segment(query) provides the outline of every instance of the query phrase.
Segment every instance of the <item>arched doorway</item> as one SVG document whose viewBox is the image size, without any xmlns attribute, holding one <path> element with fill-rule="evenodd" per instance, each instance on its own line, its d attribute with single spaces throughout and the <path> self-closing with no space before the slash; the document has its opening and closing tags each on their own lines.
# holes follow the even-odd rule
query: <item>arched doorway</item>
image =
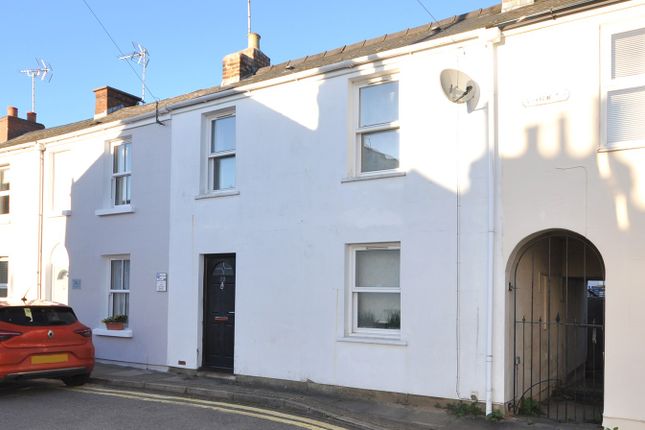
<svg viewBox="0 0 645 430">
<path fill-rule="evenodd" d="M 513 376 L 513 408 L 517 414 L 542 415 L 561 421 L 598 422 L 602 420 L 603 403 L 605 270 L 602 256 L 591 242 L 579 234 L 566 230 L 557 229 L 541 232 L 531 236 L 518 245 L 510 260 L 509 285 L 513 294 L 511 310 L 512 326 Z"/>
<path fill-rule="evenodd" d="M 57 245 L 53 250 L 51 256 L 50 289 L 51 287 L 51 300 L 60 303 L 68 304 L 68 290 L 69 278 L 68 280 L 69 262 L 68 255 L 65 247 L 61 245 Z"/>
</svg>

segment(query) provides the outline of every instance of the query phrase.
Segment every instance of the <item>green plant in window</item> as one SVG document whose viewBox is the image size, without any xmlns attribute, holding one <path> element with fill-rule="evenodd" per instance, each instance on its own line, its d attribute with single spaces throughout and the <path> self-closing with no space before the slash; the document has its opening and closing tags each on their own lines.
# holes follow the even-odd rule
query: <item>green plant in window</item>
<svg viewBox="0 0 645 430">
<path fill-rule="evenodd" d="M 104 318 L 101 322 L 106 323 L 116 322 L 117 323 L 127 323 L 128 319 L 128 317 L 129 316 L 120 314 L 121 315 L 115 315 Z"/>
<path fill-rule="evenodd" d="M 361 327 L 369 327 L 367 328 L 375 327 L 377 322 L 376 319 L 374 312 L 360 312 L 358 316 L 358 326 Z"/>
<path fill-rule="evenodd" d="M 390 311 L 388 315 L 388 319 L 385 328 L 392 329 L 399 329 L 400 327 L 400 311 L 396 310 L 397 311 Z"/>
</svg>

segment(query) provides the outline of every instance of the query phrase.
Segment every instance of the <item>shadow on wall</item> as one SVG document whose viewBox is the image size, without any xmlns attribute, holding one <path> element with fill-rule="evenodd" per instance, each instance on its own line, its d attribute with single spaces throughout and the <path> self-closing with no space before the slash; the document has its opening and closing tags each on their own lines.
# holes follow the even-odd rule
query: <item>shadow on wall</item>
<svg viewBox="0 0 645 430">
<path fill-rule="evenodd" d="M 266 250 L 267 257 L 282 263 L 297 261 L 275 278 L 253 274 L 247 278 L 265 286 L 252 292 L 241 289 L 237 293 L 242 301 L 253 293 L 257 302 L 274 303 L 280 295 L 299 305 L 277 315 L 273 306 L 258 307 L 254 321 L 239 333 L 256 342 L 256 355 L 283 361 L 292 373 L 280 375 L 288 379 L 333 379 L 336 370 L 325 373 L 311 368 L 311 363 L 336 363 L 341 373 L 370 381 L 374 389 L 397 389 L 420 393 L 437 383 L 440 387 L 434 395 L 454 397 L 455 379 L 460 393 L 483 392 L 483 357 L 485 353 L 485 282 L 476 282 L 458 291 L 459 270 L 481 280 L 486 279 L 486 177 L 488 166 L 486 154 L 467 165 L 470 187 L 459 195 L 442 181 L 435 181 L 425 166 L 436 165 L 437 154 L 460 157 L 442 150 L 453 142 L 435 139 L 432 133 L 401 138 L 401 152 L 411 155 L 405 177 L 343 183 L 348 165 L 347 97 L 337 98 L 339 87 L 347 89 L 346 81 L 335 85 L 330 78 L 317 89 L 311 101 L 317 105 L 317 114 L 305 121 L 298 116 L 310 106 L 284 103 L 284 111 L 275 110 L 276 98 L 261 102 L 263 92 L 279 94 L 280 89 L 268 89 L 241 102 L 236 112 L 239 143 L 236 156 L 238 185 L 241 194 L 235 206 L 223 200 L 204 202 L 217 210 L 207 219 L 196 219 L 213 238 L 230 238 L 231 221 L 247 227 L 240 242 Z M 166 346 L 168 296 L 154 292 L 154 274 L 168 267 L 170 203 L 195 205 L 200 183 L 174 184 L 173 189 L 181 189 L 181 195 L 170 195 L 170 122 L 167 128 L 152 124 L 127 133 L 132 139 L 132 200 L 137 212 L 110 216 L 96 216 L 95 211 L 105 205 L 104 190 L 112 179 L 103 154 L 72 187 L 72 216 L 68 218 L 66 245 L 70 255 L 70 279 L 80 279 L 82 288 L 70 291 L 70 301 L 83 320 L 97 324 L 106 314 L 109 283 L 108 256 L 127 255 L 131 258 L 130 305 L 132 328 L 143 343 L 115 343 L 113 338 L 97 341 L 97 357 L 162 365 Z M 521 224 L 528 234 L 547 228 L 565 228 L 587 235 L 590 211 L 612 211 L 602 203 L 604 196 L 613 196 L 615 218 L 616 241 L 627 237 L 635 223 L 641 228 L 643 207 L 633 203 L 634 167 L 618 157 L 595 155 L 595 142 L 588 142 L 590 150 L 579 158 L 568 155 L 570 132 L 566 115 L 558 118 L 558 142 L 549 141 L 542 137 L 543 124 L 526 128 L 526 152 L 512 159 L 502 159 L 504 198 L 511 202 L 503 218 L 504 225 Z M 398 368 L 376 356 L 342 362 L 334 354 L 337 334 L 330 323 L 321 339 L 306 334 L 321 331 L 320 321 L 337 320 L 345 311 L 337 308 L 337 291 L 345 291 L 344 273 L 329 273 L 314 260 L 321 255 L 320 238 L 346 244 L 359 240 L 417 242 L 424 238 L 424 255 L 406 255 L 405 269 L 426 275 L 403 286 L 401 328 L 412 338 L 420 334 L 412 328 L 440 326 L 444 329 L 423 333 L 423 343 L 443 346 L 427 353 L 433 366 L 410 370 L 402 359 Z M 467 246 L 481 251 L 471 259 L 472 266 L 459 268 L 459 248 Z M 378 385 L 382 374 L 396 375 L 401 381 L 398 387 Z M 202 143 L 199 139 L 181 142 L 186 151 L 198 156 Z M 179 229 L 192 224 L 194 213 L 172 221 Z M 275 329 L 299 327 L 294 337 L 276 335 Z M 202 287 L 176 284 L 171 287 L 191 294 Z M 200 292 L 191 299 L 195 310 L 201 313 Z M 325 289 L 311 283 L 312 276 L 327 280 Z M 437 82 L 436 97 L 446 103 Z M 554 148 L 546 156 L 541 147 L 546 144 Z M 177 318 L 180 310 L 170 309 L 170 319 Z M 200 250 L 192 249 L 191 259 L 199 258 Z M 184 169 L 198 169 L 199 159 Z M 486 147 L 484 127 L 480 144 Z M 605 188 L 589 190 L 592 183 Z M 470 143 L 459 142 L 463 150 Z M 260 363 L 253 373 L 262 372 Z"/>
</svg>

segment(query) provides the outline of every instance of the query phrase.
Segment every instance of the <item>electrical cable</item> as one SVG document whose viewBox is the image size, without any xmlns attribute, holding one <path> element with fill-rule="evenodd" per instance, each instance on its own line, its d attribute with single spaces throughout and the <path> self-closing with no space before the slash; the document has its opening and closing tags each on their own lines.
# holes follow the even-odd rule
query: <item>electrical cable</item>
<svg viewBox="0 0 645 430">
<path fill-rule="evenodd" d="M 438 21 L 429 10 L 421 1 L 422 0 L 416 0 L 419 5 L 424 9 L 433 20 L 435 23 L 438 22 Z"/>
<path fill-rule="evenodd" d="M 87 2 L 86 0 L 82 0 L 82 1 L 93 16 L 101 27 L 110 40 L 114 45 L 121 56 L 125 56 L 124 52 L 120 48 L 119 46 L 100 19 Z M 137 77 L 138 79 L 148 92 L 155 100 L 159 101 L 160 99 L 156 96 L 154 94 L 145 83 L 139 74 L 130 62 L 126 62 L 132 71 Z"/>
</svg>

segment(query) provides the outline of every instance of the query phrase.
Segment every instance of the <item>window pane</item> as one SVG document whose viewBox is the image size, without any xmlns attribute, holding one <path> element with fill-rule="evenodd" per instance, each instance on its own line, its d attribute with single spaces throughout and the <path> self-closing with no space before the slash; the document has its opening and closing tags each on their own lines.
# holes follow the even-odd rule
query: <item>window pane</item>
<svg viewBox="0 0 645 430">
<path fill-rule="evenodd" d="M 115 177 L 115 198 L 114 205 L 120 205 L 129 204 L 131 199 L 130 198 L 130 175 Z"/>
<path fill-rule="evenodd" d="M 400 268 L 400 249 L 376 249 L 374 250 L 360 250 L 356 251 L 356 287 L 374 287 L 395 288 L 399 288 Z"/>
<path fill-rule="evenodd" d="M 639 29 L 614 35 L 612 37 L 612 79 L 641 74 L 645 73 L 645 28 Z"/>
<path fill-rule="evenodd" d="M 111 260 L 111 283 L 110 288 L 113 290 L 123 290 L 123 285 L 122 281 L 123 279 L 123 264 L 122 260 Z"/>
<path fill-rule="evenodd" d="M 639 87 L 608 92 L 607 98 L 607 140 L 609 144 L 619 142 L 641 140 L 645 139 L 645 87 Z"/>
<path fill-rule="evenodd" d="M 8 214 L 10 210 L 10 199 L 8 195 L 4 195 L 6 196 L 0 196 L 0 214 Z"/>
<path fill-rule="evenodd" d="M 357 323 L 358 328 L 400 329 L 400 294 L 396 293 L 357 293 L 358 314 Z"/>
<path fill-rule="evenodd" d="M 121 145 L 123 148 L 123 171 L 128 172 L 132 171 L 131 170 L 131 144 L 129 143 L 125 143 Z"/>
<path fill-rule="evenodd" d="M 381 84 L 363 87 L 359 89 L 359 99 L 360 111 L 359 126 L 361 127 L 392 122 L 398 120 L 398 81 L 394 81 Z"/>
<path fill-rule="evenodd" d="M 361 172 L 367 172 L 394 169 L 399 168 L 399 133 L 397 129 L 379 132 L 361 134 Z"/>
<path fill-rule="evenodd" d="M 6 168 L 2 169 L 0 169 L 0 191 L 8 191 L 10 188 L 9 174 L 9 170 Z"/>
<path fill-rule="evenodd" d="M 7 286 L 0 285 L 0 298 L 6 298 L 8 295 L 8 290 Z"/>
<path fill-rule="evenodd" d="M 212 127 L 211 152 L 212 153 L 227 151 L 235 149 L 235 116 L 223 118 L 212 121 Z"/>
<path fill-rule="evenodd" d="M 0 284 L 7 284 L 8 282 L 8 261 L 4 260 L 6 261 L 0 261 Z"/>
<path fill-rule="evenodd" d="M 110 298 L 111 316 L 120 315 L 128 315 L 129 307 L 129 294 L 125 293 L 111 293 Z"/>
<path fill-rule="evenodd" d="M 226 157 L 221 157 L 212 159 L 213 167 L 213 190 L 219 190 L 233 188 L 235 185 L 235 156 L 228 156 Z"/>
<path fill-rule="evenodd" d="M 123 289 L 125 290 L 129 290 L 130 265 L 130 261 L 128 260 L 123 260 Z"/>
</svg>

